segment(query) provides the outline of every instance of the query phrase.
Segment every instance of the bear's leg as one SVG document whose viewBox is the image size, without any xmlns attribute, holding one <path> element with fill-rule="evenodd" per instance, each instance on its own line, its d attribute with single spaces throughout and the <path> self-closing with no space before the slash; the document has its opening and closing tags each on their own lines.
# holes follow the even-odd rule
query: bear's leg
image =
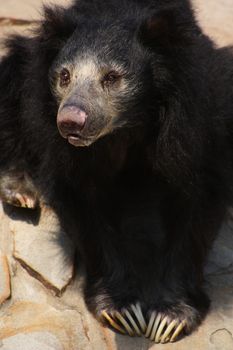
<svg viewBox="0 0 233 350">
<path fill-rule="evenodd" d="M 136 204 L 127 219 L 121 220 L 121 225 L 113 227 L 108 223 L 100 222 L 92 228 L 92 234 L 85 236 L 86 244 L 85 248 L 86 252 L 87 279 L 85 290 L 85 299 L 89 309 L 99 321 L 123 334 L 146 336 L 153 341 L 163 343 L 176 341 L 181 337 L 190 333 L 198 326 L 208 310 L 209 300 L 202 288 L 203 265 L 209 243 L 209 237 L 217 230 L 220 219 L 215 214 L 216 223 L 208 218 L 210 213 L 206 213 L 206 220 L 190 221 L 190 217 L 185 217 L 185 207 L 179 218 L 178 206 L 172 217 L 166 216 L 168 224 L 160 221 L 160 215 L 153 205 L 153 211 L 149 207 L 140 208 L 140 201 L 135 202 Z M 89 225 L 93 224 L 95 220 L 89 220 Z M 97 213 L 96 218 L 101 217 L 101 213 Z"/>
<path fill-rule="evenodd" d="M 22 171 L 14 169 L 4 172 L 0 173 L 0 199 L 4 202 L 14 206 L 33 209 L 37 207 L 38 201 L 38 197 L 37 192 L 29 176 Z"/>
<path fill-rule="evenodd" d="M 188 256 L 184 260 L 182 266 L 175 268 L 166 252 L 157 255 L 158 249 L 153 250 L 152 246 L 146 250 L 143 241 L 138 242 L 138 248 L 132 241 L 131 246 L 132 251 L 124 249 L 119 245 L 117 250 L 122 252 L 117 256 L 115 249 L 109 248 L 109 258 L 104 259 L 104 252 L 102 258 L 98 262 L 98 267 L 93 266 L 94 276 L 90 273 L 87 279 L 85 294 L 86 302 L 91 312 L 96 316 L 98 320 L 123 334 L 128 334 L 132 336 L 145 336 L 158 343 L 163 343 L 176 341 L 180 337 L 193 331 L 200 323 L 208 309 L 209 303 L 208 299 L 201 289 L 200 284 L 192 280 L 194 271 L 191 267 L 189 273 L 187 270 L 187 276 L 183 275 L 182 269 L 188 269 L 187 264 Z M 144 252 L 140 253 L 139 244 Z M 133 258 L 134 254 L 139 256 Z M 161 258 L 156 259 L 154 255 Z M 173 263 L 175 266 L 176 262 L 174 259 Z M 177 261 L 178 266 L 181 261 Z"/>
</svg>

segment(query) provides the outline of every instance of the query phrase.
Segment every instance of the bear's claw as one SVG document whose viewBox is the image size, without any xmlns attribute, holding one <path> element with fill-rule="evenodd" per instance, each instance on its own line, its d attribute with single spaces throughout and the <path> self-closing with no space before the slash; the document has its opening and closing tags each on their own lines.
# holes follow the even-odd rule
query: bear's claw
<svg viewBox="0 0 233 350">
<path fill-rule="evenodd" d="M 143 333 L 145 333 L 146 329 L 146 324 L 142 311 L 141 307 L 139 303 L 137 303 L 135 307 L 135 305 L 131 305 L 131 308 L 137 319 L 141 327 Z"/>
<path fill-rule="evenodd" d="M 103 317 L 107 320 L 111 327 L 115 328 L 118 331 L 123 334 L 126 334 L 126 331 L 122 330 L 124 329 L 118 325 L 115 321 L 106 311 L 102 311 L 102 313 L 101 313 Z"/>
<path fill-rule="evenodd" d="M 159 343 L 174 342 L 180 334 L 184 328 L 186 323 L 185 320 L 181 321 L 181 322 L 177 320 L 170 320 L 168 316 L 164 316 L 160 313 L 152 312 L 147 329 L 145 336 L 146 337 L 150 338 L 150 340 L 154 341 L 157 343 Z"/>
<path fill-rule="evenodd" d="M 13 206 L 24 208 L 35 209 L 38 205 L 38 194 L 36 189 L 32 181 L 27 174 L 21 171 L 17 171 L 16 169 L 12 169 L 5 173 L 0 173 L 0 197 L 3 202 Z"/>
<path fill-rule="evenodd" d="M 110 314 L 106 311 L 102 311 L 102 316 L 107 320 L 110 325 L 118 331 L 123 334 L 128 334 L 131 336 L 141 336 L 145 333 L 146 329 L 146 324 L 141 308 L 140 304 L 135 304 L 137 305 L 131 305 L 131 311 L 126 309 L 123 309 L 121 313 L 117 311 L 112 311 Z"/>
<path fill-rule="evenodd" d="M 176 341 L 178 337 L 184 329 L 186 325 L 186 320 L 180 321 L 177 319 L 171 320 L 169 316 L 163 315 L 162 313 L 152 312 L 147 326 L 144 318 L 140 304 L 135 305 L 131 305 L 131 310 L 127 309 L 122 310 L 122 312 L 117 311 L 113 311 L 109 314 L 106 310 L 102 312 L 102 316 L 106 319 L 110 326 L 114 328 L 119 332 L 123 334 L 127 334 L 131 336 L 144 336 L 152 341 L 156 343 L 163 343 L 172 342 Z"/>
<path fill-rule="evenodd" d="M 33 198 L 27 195 L 19 194 L 21 193 L 16 193 L 15 196 L 16 201 L 10 201 L 9 200 L 10 204 L 14 203 L 14 205 L 19 207 L 33 209 L 36 207 L 36 198 Z"/>
</svg>

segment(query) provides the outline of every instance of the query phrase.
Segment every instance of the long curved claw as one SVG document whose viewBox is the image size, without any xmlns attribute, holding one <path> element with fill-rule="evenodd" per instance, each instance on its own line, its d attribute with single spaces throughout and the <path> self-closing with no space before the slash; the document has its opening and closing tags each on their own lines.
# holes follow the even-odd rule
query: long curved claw
<svg viewBox="0 0 233 350">
<path fill-rule="evenodd" d="M 168 326 L 166 330 L 162 336 L 160 340 L 161 343 L 165 343 L 169 341 L 172 330 L 175 328 L 178 322 L 177 320 L 173 320 Z"/>
<path fill-rule="evenodd" d="M 20 193 L 16 193 L 15 196 L 16 200 L 17 198 L 18 205 L 19 207 L 33 209 L 36 207 L 36 199 L 32 198 L 27 195 L 24 195 Z"/>
<path fill-rule="evenodd" d="M 141 307 L 139 303 L 137 303 L 135 307 L 135 305 L 131 305 L 131 308 L 135 315 L 140 325 L 142 332 L 145 333 L 146 331 L 147 326 L 142 312 Z"/>
<path fill-rule="evenodd" d="M 155 319 L 157 313 L 156 313 L 154 310 L 151 314 L 149 322 L 147 328 L 145 336 L 147 338 L 150 336 L 151 332 Z"/>
<path fill-rule="evenodd" d="M 170 340 L 170 342 L 174 342 L 180 334 L 184 328 L 186 324 L 186 322 L 184 319 L 178 326 L 173 334 L 173 335 Z"/>
<path fill-rule="evenodd" d="M 129 311 L 127 309 L 125 310 L 124 311 L 124 312 L 131 324 L 135 331 L 138 336 L 141 336 L 142 334 L 138 326 L 131 315 Z"/>
<path fill-rule="evenodd" d="M 155 342 L 158 343 L 160 342 L 161 335 L 163 331 L 166 326 L 168 318 L 169 317 L 165 317 L 160 324 L 155 336 Z"/>
<path fill-rule="evenodd" d="M 125 330 L 117 324 L 113 318 L 109 316 L 107 312 L 105 310 L 101 312 L 102 316 L 108 321 L 110 325 L 118 331 L 123 334 L 126 334 Z"/>
<path fill-rule="evenodd" d="M 16 198 L 18 202 L 20 207 L 24 208 L 28 208 L 27 198 L 21 194 L 20 193 L 16 193 L 15 195 L 15 199 Z"/>
<path fill-rule="evenodd" d="M 158 313 L 153 326 L 150 337 L 150 340 L 154 341 L 156 334 L 157 329 L 160 323 L 162 316 L 162 314 L 160 313 Z"/>
<path fill-rule="evenodd" d="M 113 315 L 118 319 L 127 331 L 130 336 L 134 336 L 134 332 L 127 321 L 126 320 L 118 311 L 114 311 Z"/>
</svg>

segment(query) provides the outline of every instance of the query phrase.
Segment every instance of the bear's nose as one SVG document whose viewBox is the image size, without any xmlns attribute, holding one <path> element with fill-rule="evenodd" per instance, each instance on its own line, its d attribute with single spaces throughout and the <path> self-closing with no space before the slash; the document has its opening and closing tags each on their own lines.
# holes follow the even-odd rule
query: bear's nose
<svg viewBox="0 0 233 350">
<path fill-rule="evenodd" d="M 64 138 L 66 138 L 69 136 L 75 136 L 79 134 L 81 132 L 85 125 L 87 119 L 87 115 L 85 111 L 74 105 L 67 105 L 69 106 L 65 106 L 58 112 L 57 119 L 57 124 L 59 131 Z"/>
</svg>

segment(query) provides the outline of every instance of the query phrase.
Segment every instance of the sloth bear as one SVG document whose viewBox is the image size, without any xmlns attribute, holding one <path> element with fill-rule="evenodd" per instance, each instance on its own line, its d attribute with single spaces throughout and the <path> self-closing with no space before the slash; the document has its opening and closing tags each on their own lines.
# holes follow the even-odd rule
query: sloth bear
<svg viewBox="0 0 233 350">
<path fill-rule="evenodd" d="M 82 256 L 86 272 L 84 295 L 88 308 L 99 321 L 120 333 L 147 337 L 156 342 L 173 342 L 197 327 L 207 312 L 210 301 L 203 290 L 203 263 L 224 218 L 227 206 L 231 204 L 233 172 L 232 162 L 233 124 L 233 57 L 229 48 L 217 49 L 209 38 L 203 34 L 196 21 L 189 0 L 79 0 L 72 3 L 67 9 L 55 6 L 45 8 L 44 19 L 31 37 L 13 36 L 6 41 L 8 51 L 0 65 L 0 146 L 1 198 L 11 204 L 32 207 L 36 205 L 38 194 L 56 211 L 65 230 L 72 238 Z"/>
</svg>

